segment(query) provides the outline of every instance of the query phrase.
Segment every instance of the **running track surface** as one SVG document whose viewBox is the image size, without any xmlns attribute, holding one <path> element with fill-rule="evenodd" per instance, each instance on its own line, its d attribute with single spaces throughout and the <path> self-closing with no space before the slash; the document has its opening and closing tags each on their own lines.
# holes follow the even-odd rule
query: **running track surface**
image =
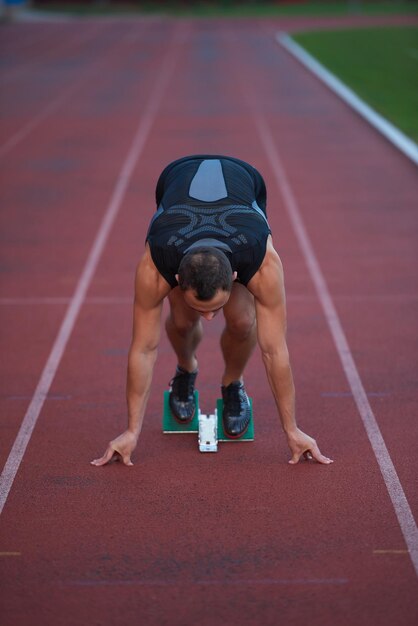
<svg viewBox="0 0 418 626">
<path fill-rule="evenodd" d="M 412 514 L 418 516 L 416 480 L 417 396 L 417 169 L 278 46 L 273 37 L 278 30 L 300 26 L 300 22 L 141 19 L 7 25 L 2 27 L 3 121 L 0 138 L 2 189 L 1 329 L 2 333 L 0 450 L 2 466 L 6 463 L 64 319 L 73 316 L 49 390 L 38 393 L 40 413 L 0 519 L 1 612 L 3 625 L 262 625 L 291 624 L 388 625 L 417 623 L 417 578 L 400 524 L 345 375 L 289 212 L 298 210 L 322 272 L 363 385 Z M 162 396 L 176 363 L 164 336 L 142 435 L 131 469 L 118 464 L 96 469 L 89 464 L 125 426 L 125 366 L 130 337 L 133 275 L 154 206 L 154 186 L 161 169 L 173 158 L 199 152 L 230 154 L 249 161 L 265 175 L 269 193 L 268 209 L 275 242 L 285 264 L 289 320 L 288 337 L 297 391 L 297 411 L 300 427 L 315 436 L 323 452 L 336 460 L 330 468 L 306 462 L 292 467 L 258 352 L 251 360 L 245 380 L 255 403 L 256 442 L 223 444 L 216 455 L 198 453 L 195 436 L 171 437 L 161 434 Z M 221 319 L 205 324 L 205 338 L 199 352 L 202 410 L 211 412 L 219 392 Z M 104 237 L 92 253 L 98 234 Z"/>
</svg>

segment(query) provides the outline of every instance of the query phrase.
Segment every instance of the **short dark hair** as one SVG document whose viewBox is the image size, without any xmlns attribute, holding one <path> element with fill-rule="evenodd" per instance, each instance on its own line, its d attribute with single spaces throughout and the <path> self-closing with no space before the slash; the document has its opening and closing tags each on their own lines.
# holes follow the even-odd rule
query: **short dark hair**
<svg viewBox="0 0 418 626">
<path fill-rule="evenodd" d="M 214 297 L 218 290 L 231 291 L 233 280 L 233 274 L 230 262 L 227 256 L 220 250 L 214 247 L 209 247 L 199 246 L 187 253 L 182 259 L 178 270 L 179 280 L 179 285 L 182 291 L 190 289 L 195 291 L 197 299 L 203 301 L 207 301 Z"/>
</svg>

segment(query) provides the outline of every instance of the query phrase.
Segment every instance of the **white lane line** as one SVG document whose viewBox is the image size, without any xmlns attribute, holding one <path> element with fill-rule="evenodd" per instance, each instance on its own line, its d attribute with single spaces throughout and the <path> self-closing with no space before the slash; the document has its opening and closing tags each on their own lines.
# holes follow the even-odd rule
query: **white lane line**
<svg viewBox="0 0 418 626">
<path fill-rule="evenodd" d="M 65 584 L 65 586 L 76 586 L 97 587 L 110 586 L 108 587 L 121 586 L 153 586 L 164 587 L 191 586 L 258 586 L 281 585 L 289 586 L 296 585 L 308 586 L 337 585 L 346 585 L 350 580 L 346 578 L 317 578 L 307 579 L 277 578 L 268 578 L 266 579 L 240 579 L 196 580 L 182 581 L 177 579 L 169 580 L 144 580 L 138 579 L 116 580 L 83 580 L 75 581 Z"/>
<path fill-rule="evenodd" d="M 178 42 L 179 36 L 182 36 L 184 27 L 180 24 L 174 33 L 173 39 L 157 73 L 157 78 L 139 124 L 129 151 L 117 179 L 116 184 L 78 283 L 55 341 L 7 461 L 0 478 L 0 514 L 3 509 L 15 477 L 59 365 L 94 274 L 107 241 L 110 232 L 123 200 L 136 163 L 142 152 L 157 115 L 162 99 L 174 70 L 179 49 Z"/>
<path fill-rule="evenodd" d="M 303 221 L 301 213 L 285 172 L 279 152 L 273 141 L 272 134 L 265 121 L 260 115 L 254 112 L 255 120 L 260 138 L 271 164 L 275 179 L 307 265 L 339 356 L 348 382 L 384 480 L 403 534 L 415 570 L 418 576 L 418 529 L 411 510 L 369 402 L 338 315 Z"/>
<path fill-rule="evenodd" d="M 416 164 L 418 165 L 418 145 L 387 120 L 375 111 L 363 101 L 350 89 L 341 81 L 308 53 L 289 36 L 285 33 L 276 33 L 276 41 L 331 89 L 335 93 L 366 120 L 383 135 L 405 155 Z"/>
</svg>

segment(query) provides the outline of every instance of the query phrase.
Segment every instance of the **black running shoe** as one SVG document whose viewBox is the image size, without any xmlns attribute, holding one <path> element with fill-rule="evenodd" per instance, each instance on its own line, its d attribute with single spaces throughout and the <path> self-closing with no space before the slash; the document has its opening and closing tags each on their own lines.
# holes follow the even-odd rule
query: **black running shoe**
<svg viewBox="0 0 418 626">
<path fill-rule="evenodd" d="M 191 422 L 195 414 L 196 406 L 194 396 L 194 388 L 197 371 L 190 373 L 177 365 L 176 373 L 170 384 L 169 405 L 172 413 L 177 421 L 184 424 Z"/>
<path fill-rule="evenodd" d="M 239 381 L 235 381 L 226 387 L 222 386 L 223 410 L 222 418 L 224 431 L 227 437 L 232 438 L 238 438 L 245 434 L 249 425 L 251 417 L 251 410 L 250 403 L 243 384 Z"/>
</svg>

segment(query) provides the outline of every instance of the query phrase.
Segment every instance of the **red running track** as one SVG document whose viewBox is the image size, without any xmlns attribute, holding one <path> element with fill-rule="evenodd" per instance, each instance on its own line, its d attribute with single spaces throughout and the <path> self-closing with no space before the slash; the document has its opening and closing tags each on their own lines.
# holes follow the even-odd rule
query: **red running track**
<svg viewBox="0 0 418 626">
<path fill-rule="evenodd" d="M 381 458 L 374 453 L 344 371 L 291 217 L 299 212 L 400 485 L 412 515 L 418 515 L 414 440 L 417 436 L 417 265 L 416 168 L 308 73 L 273 41 L 276 30 L 297 27 L 299 22 L 148 19 L 9 25 L 3 28 L 4 76 L 11 82 L 2 99 L 3 125 L 0 132 L 2 168 L 2 287 L 0 303 L 2 336 L 0 452 L 3 471 L 0 553 L 2 621 L 3 625 L 216 625 L 337 624 L 345 626 L 415 624 L 418 614 L 413 527 L 405 532 L 404 503 L 394 507 L 381 472 Z M 133 273 L 154 207 L 154 184 L 165 163 L 180 156 L 198 152 L 231 154 L 250 161 L 265 174 L 269 196 L 269 218 L 286 271 L 289 319 L 289 342 L 296 385 L 299 423 L 335 461 L 330 468 L 308 463 L 292 466 L 258 354 L 253 356 L 245 378 L 255 406 L 256 440 L 251 444 L 222 444 L 217 455 L 199 454 L 195 437 L 170 437 L 161 435 L 162 395 L 176 363 L 164 337 L 144 427 L 132 469 L 114 465 L 100 469 L 88 465 L 125 426 L 124 378 L 130 335 Z M 205 338 L 200 351 L 199 387 L 204 411 L 211 411 L 219 391 L 220 356 L 217 343 L 222 320 L 205 324 Z M 17 440 L 29 442 L 19 453 L 15 444 L 25 414 L 34 431 Z"/>
</svg>

